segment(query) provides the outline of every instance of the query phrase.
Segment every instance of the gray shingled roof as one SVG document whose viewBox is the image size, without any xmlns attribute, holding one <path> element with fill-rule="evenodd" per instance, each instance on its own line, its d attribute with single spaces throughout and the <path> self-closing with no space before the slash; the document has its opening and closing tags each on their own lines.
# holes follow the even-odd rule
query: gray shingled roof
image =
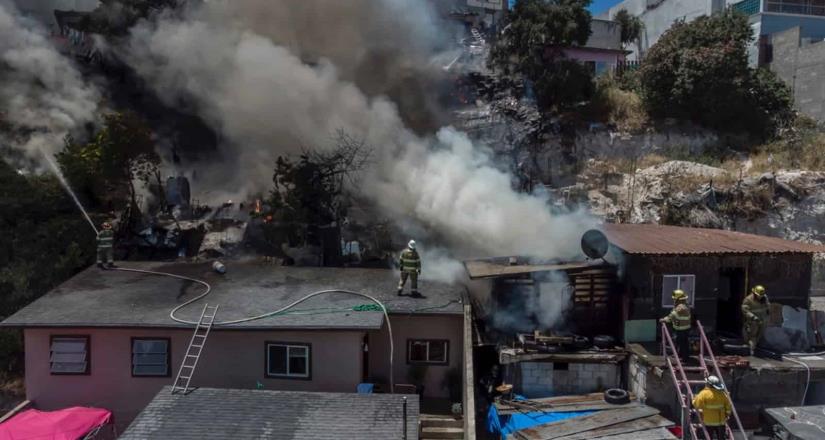
<svg viewBox="0 0 825 440">
<path fill-rule="evenodd" d="M 282 439 L 331 440 L 348 439 L 381 440 L 402 438 L 403 416 L 402 397 L 407 397 L 407 440 L 418 440 L 419 398 L 415 395 L 295 392 L 279 391 L 200 388 L 186 395 L 171 394 L 168 386 L 162 389 L 119 438 L 125 440 L 175 439 L 180 440 L 221 439 Z"/>
<path fill-rule="evenodd" d="M 425 298 L 400 297 L 396 295 L 397 273 L 384 269 L 285 267 L 249 261 L 226 263 L 227 271 L 225 275 L 216 274 L 209 263 L 121 263 L 121 267 L 167 272 L 204 280 L 212 285 L 212 292 L 204 299 L 182 309 L 177 316 L 197 321 L 205 301 L 212 305 L 220 304 L 218 322 L 259 315 L 278 309 L 312 292 L 330 289 L 343 289 L 369 294 L 383 302 L 391 313 L 461 314 L 462 286 L 422 280 L 419 287 Z M 201 285 L 173 278 L 118 271 L 103 271 L 93 267 L 82 272 L 2 322 L 0 326 L 33 327 L 37 326 L 148 327 L 188 327 L 169 318 L 169 310 L 204 292 Z M 290 313 L 241 324 L 233 327 L 267 329 L 290 328 L 315 329 L 379 329 L 383 322 L 383 313 L 374 311 L 352 311 L 353 306 L 371 303 L 368 299 L 339 293 L 316 296 L 299 305 Z"/>
</svg>

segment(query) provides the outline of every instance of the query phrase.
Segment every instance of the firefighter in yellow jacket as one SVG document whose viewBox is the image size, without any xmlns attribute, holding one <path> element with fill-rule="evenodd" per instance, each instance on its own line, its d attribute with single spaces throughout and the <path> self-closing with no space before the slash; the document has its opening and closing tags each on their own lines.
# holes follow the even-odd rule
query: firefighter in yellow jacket
<svg viewBox="0 0 825 440">
<path fill-rule="evenodd" d="M 681 288 L 673 291 L 672 296 L 674 304 L 673 310 L 666 316 L 659 321 L 670 324 L 675 345 L 678 353 L 683 363 L 688 362 L 690 355 L 689 335 L 691 328 L 691 310 L 688 304 L 688 298 L 685 292 Z"/>
<path fill-rule="evenodd" d="M 406 249 L 400 254 L 399 264 L 401 272 L 401 276 L 398 288 L 398 295 L 402 294 L 404 285 L 409 277 L 411 284 L 412 296 L 418 296 L 418 277 L 421 271 L 421 261 L 419 255 L 416 250 L 416 244 L 414 240 L 410 240 Z"/>
<path fill-rule="evenodd" d="M 751 293 L 744 299 L 741 307 L 744 321 L 743 328 L 743 337 L 747 342 L 750 348 L 751 355 L 753 355 L 754 351 L 764 332 L 767 325 L 770 304 L 767 297 L 765 288 L 760 284 L 752 288 Z"/>
<path fill-rule="evenodd" d="M 718 377 L 711 375 L 706 378 L 706 386 L 694 398 L 692 403 L 694 408 L 700 413 L 702 421 L 711 437 L 717 439 L 722 440 L 726 439 L 726 423 L 732 412 L 731 402 L 722 382 Z"/>
</svg>

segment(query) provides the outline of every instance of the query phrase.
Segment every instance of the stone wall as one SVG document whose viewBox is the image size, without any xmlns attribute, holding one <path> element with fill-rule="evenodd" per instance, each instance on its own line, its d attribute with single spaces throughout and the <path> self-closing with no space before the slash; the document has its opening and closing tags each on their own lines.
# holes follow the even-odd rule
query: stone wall
<svg viewBox="0 0 825 440">
<path fill-rule="evenodd" d="M 541 150 L 535 153 L 535 160 L 531 161 L 525 151 L 519 159 L 526 162 L 532 175 L 543 183 L 558 187 L 571 185 L 575 183 L 578 170 L 571 168 L 570 158 L 575 158 L 580 165 L 590 158 L 607 159 L 624 159 L 629 160 L 651 154 L 675 155 L 687 157 L 701 156 L 708 148 L 719 143 L 719 138 L 713 133 L 696 126 L 686 124 L 681 126 L 675 124 L 671 126 L 663 126 L 650 133 L 634 134 L 621 133 L 602 128 L 577 132 L 573 145 L 565 146 L 560 136 L 553 137 L 542 146 Z"/>
<path fill-rule="evenodd" d="M 515 381 L 517 393 L 529 398 L 537 398 L 558 395 L 581 394 L 600 391 L 610 388 L 618 387 L 621 382 L 621 369 L 619 365 L 603 363 L 563 363 L 541 362 L 523 362 L 518 365 L 520 376 L 520 381 Z"/>
</svg>

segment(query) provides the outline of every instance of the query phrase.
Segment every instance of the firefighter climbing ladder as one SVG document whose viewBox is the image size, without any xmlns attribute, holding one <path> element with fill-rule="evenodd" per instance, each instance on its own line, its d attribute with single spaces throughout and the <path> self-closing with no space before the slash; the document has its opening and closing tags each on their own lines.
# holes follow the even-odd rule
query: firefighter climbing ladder
<svg viewBox="0 0 825 440">
<path fill-rule="evenodd" d="M 191 379 L 194 373 L 208 336 L 215 320 L 219 306 L 211 306 L 207 303 L 204 307 L 184 357 L 172 387 L 171 391 L 173 394 L 179 391 L 184 393 L 188 392 Z"/>
<path fill-rule="evenodd" d="M 699 366 L 684 366 L 677 354 L 676 348 L 667 325 L 663 323 L 661 326 L 662 330 L 663 354 L 675 386 L 677 394 L 682 410 L 682 427 L 689 431 L 691 440 L 710 439 L 707 429 L 701 421 L 701 415 L 692 407 L 693 395 L 692 385 L 704 385 L 704 379 L 711 374 L 711 367 L 714 373 L 724 384 L 723 377 L 718 367 L 716 360 L 700 321 L 696 321 L 696 326 L 699 333 Z M 735 407 L 731 401 L 732 415 L 736 424 L 735 428 L 739 434 L 739 438 L 747 438 Z M 726 427 L 727 439 L 734 439 L 733 430 L 729 421 Z M 703 379 L 697 380 L 688 378 L 688 373 L 701 373 Z M 687 438 L 684 434 L 682 438 Z"/>
</svg>

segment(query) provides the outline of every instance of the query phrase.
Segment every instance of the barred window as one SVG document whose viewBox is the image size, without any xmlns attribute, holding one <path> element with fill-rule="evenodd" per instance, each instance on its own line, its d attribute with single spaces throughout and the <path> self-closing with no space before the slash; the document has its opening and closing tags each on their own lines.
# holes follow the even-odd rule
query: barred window
<svg viewBox="0 0 825 440">
<path fill-rule="evenodd" d="M 88 374 L 90 370 L 89 355 L 89 336 L 53 336 L 51 340 L 50 349 L 50 370 L 51 374 Z"/>
<path fill-rule="evenodd" d="M 132 376 L 157 377 L 164 377 L 169 376 L 170 372 L 169 360 L 170 358 L 170 343 L 169 339 L 132 338 Z"/>
</svg>

